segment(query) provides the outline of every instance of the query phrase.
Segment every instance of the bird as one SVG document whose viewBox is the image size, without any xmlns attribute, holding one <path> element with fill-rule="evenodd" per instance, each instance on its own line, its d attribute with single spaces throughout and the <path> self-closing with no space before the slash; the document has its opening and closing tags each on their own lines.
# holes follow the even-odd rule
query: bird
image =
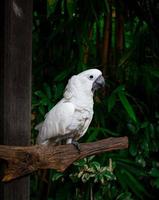
<svg viewBox="0 0 159 200">
<path fill-rule="evenodd" d="M 95 91 L 104 86 L 105 84 L 105 80 L 103 76 L 101 71 L 97 69 L 88 69 L 76 75 L 74 75 L 69 79 L 64 91 L 62 99 L 47 113 L 46 113 L 44 121 L 37 125 L 36 125 L 35 129 L 39 131 L 36 142 L 38 144 L 46 145 L 53 144 L 61 144 L 62 141 L 65 144 L 71 144 L 75 145 L 80 152 L 80 147 L 78 141 L 86 132 L 92 120 L 94 112 L 93 109 L 94 102 L 93 98 Z"/>
</svg>

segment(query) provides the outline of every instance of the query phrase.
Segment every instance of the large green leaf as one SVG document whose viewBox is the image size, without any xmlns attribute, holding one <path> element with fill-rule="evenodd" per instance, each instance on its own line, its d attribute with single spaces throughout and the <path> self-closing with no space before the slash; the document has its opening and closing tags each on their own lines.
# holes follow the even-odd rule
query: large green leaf
<svg viewBox="0 0 159 200">
<path fill-rule="evenodd" d="M 108 112 L 112 112 L 111 111 L 115 105 L 116 101 L 116 93 L 112 93 L 108 98 Z"/>
<path fill-rule="evenodd" d="M 121 90 L 118 94 L 120 100 L 123 106 L 127 112 L 130 118 L 135 122 L 137 122 L 136 116 L 133 108 L 129 102 L 124 92 L 122 91 Z"/>
<path fill-rule="evenodd" d="M 70 18 L 72 18 L 75 13 L 75 9 L 76 5 L 75 6 L 76 2 L 77 1 L 71 0 L 67 0 L 67 10 Z"/>
<path fill-rule="evenodd" d="M 44 83 L 44 89 L 48 98 L 51 99 L 52 98 L 52 94 L 51 87 L 46 83 Z"/>
<path fill-rule="evenodd" d="M 141 199 L 145 199 L 144 196 L 149 196 L 149 195 L 144 187 L 144 185 L 139 182 L 135 176 L 134 176 L 126 170 L 121 171 L 123 172 L 123 176 L 125 176 L 126 180 L 125 178 L 126 182 L 132 191 Z"/>
</svg>

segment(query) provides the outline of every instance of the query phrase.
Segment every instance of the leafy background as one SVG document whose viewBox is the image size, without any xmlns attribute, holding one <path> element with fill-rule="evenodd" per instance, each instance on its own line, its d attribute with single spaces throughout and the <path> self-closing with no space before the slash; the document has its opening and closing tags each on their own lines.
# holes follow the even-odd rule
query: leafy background
<svg viewBox="0 0 159 200">
<path fill-rule="evenodd" d="M 37 133 L 34 129 L 35 125 L 44 119 L 44 115 L 62 98 L 63 91 L 68 80 L 72 75 L 90 68 L 99 68 L 103 73 L 109 86 L 97 93 L 94 99 L 95 103 L 94 107 L 95 113 L 94 117 L 89 129 L 80 142 L 90 142 L 109 137 L 129 136 L 129 148 L 126 150 L 121 150 L 90 157 L 84 159 L 76 162 L 63 173 L 59 173 L 53 170 L 41 171 L 31 176 L 31 200 L 67 200 L 71 199 L 82 200 L 131 200 L 154 199 L 158 196 L 159 182 L 159 159 L 158 155 L 159 145 L 159 65 L 159 4 L 157 0 L 134 0 L 133 2 L 124 0 L 86 0 L 34 0 L 33 25 L 33 78 L 32 113 L 32 142 L 34 145 Z"/>
</svg>

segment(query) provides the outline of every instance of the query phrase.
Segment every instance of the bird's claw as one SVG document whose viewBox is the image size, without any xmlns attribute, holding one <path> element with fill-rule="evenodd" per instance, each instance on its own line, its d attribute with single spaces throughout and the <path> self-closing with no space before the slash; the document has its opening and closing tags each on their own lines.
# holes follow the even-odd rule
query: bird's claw
<svg viewBox="0 0 159 200">
<path fill-rule="evenodd" d="M 81 149 L 80 148 L 80 144 L 76 141 L 72 141 L 72 144 L 75 146 L 79 153 L 80 153 Z"/>
</svg>

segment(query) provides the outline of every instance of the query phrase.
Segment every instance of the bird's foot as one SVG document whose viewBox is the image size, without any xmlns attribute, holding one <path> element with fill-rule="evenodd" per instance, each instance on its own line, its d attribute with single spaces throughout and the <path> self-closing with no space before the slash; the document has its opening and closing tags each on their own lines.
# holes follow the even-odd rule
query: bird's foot
<svg viewBox="0 0 159 200">
<path fill-rule="evenodd" d="M 72 141 L 72 143 L 76 148 L 78 151 L 79 154 L 81 150 L 80 148 L 80 144 L 76 141 Z"/>
</svg>

